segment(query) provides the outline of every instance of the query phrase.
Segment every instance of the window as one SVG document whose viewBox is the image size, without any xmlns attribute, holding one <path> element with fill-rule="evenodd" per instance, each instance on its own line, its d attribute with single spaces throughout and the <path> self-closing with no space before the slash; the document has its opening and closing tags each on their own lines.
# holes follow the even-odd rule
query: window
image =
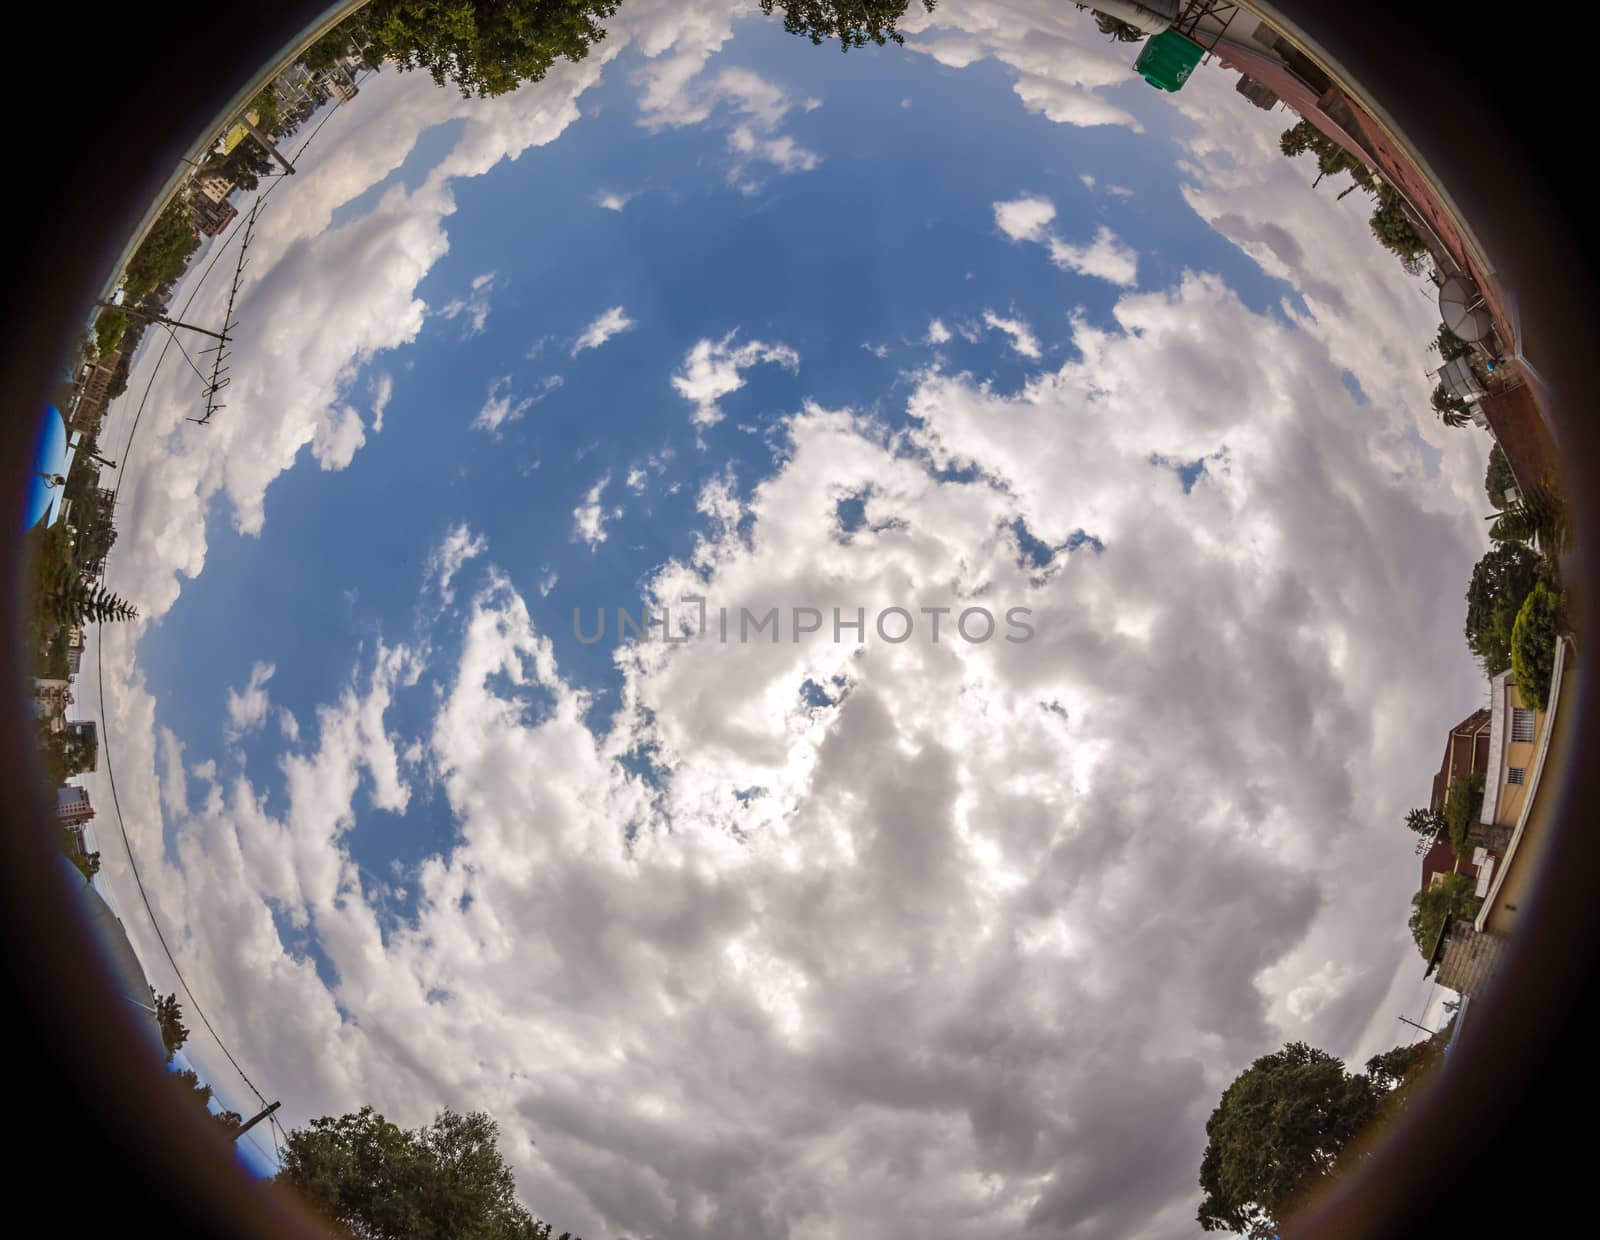
<svg viewBox="0 0 1600 1240">
<path fill-rule="evenodd" d="M 1534 738 L 1534 728 L 1535 716 L 1533 711 L 1518 707 L 1514 707 L 1512 711 L 1511 740 L 1515 742 L 1532 742 Z"/>
<path fill-rule="evenodd" d="M 1508 771 L 1507 784 L 1519 786 L 1524 784 L 1525 780 L 1525 768 L 1519 767 L 1510 767 Z"/>
</svg>

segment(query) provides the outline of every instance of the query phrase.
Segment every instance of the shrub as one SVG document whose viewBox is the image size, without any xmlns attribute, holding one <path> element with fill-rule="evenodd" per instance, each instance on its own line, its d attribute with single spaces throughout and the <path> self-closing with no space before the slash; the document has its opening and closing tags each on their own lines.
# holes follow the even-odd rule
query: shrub
<svg viewBox="0 0 1600 1240">
<path fill-rule="evenodd" d="M 1554 667 L 1556 644 L 1561 630 L 1564 596 L 1541 582 L 1535 586 L 1522 605 L 1512 629 L 1511 646 L 1512 669 L 1519 690 L 1525 700 L 1541 711 L 1547 709 Z"/>
<path fill-rule="evenodd" d="M 1459 858 L 1469 856 L 1468 834 L 1473 824 L 1479 820 L 1485 788 L 1484 772 L 1472 772 L 1452 779 L 1447 791 L 1443 812 L 1452 849 Z"/>
</svg>

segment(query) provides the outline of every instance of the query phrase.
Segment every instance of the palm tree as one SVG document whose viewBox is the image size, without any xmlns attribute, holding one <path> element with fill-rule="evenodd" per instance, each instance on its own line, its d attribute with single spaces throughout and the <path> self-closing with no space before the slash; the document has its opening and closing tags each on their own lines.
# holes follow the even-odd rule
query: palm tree
<svg viewBox="0 0 1600 1240">
<path fill-rule="evenodd" d="M 1568 542 L 1568 528 L 1564 501 L 1550 479 L 1546 478 L 1532 484 L 1523 491 L 1518 501 L 1509 505 L 1498 515 L 1490 529 L 1490 538 L 1496 542 L 1532 542 L 1548 557 L 1554 557 L 1565 550 Z"/>
<path fill-rule="evenodd" d="M 1441 382 L 1434 390 L 1431 399 L 1432 406 L 1446 426 L 1454 428 L 1464 427 L 1471 422 L 1470 410 L 1466 403 L 1450 394 Z"/>
</svg>

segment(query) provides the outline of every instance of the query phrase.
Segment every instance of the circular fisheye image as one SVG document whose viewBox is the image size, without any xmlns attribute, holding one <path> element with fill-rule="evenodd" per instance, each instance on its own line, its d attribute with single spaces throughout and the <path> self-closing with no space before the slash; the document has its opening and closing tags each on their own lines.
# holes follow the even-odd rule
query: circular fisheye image
<svg viewBox="0 0 1600 1240">
<path fill-rule="evenodd" d="M 618 1240 L 1276 1237 L 1371 1168 L 1435 1095 L 1538 911 L 1578 750 L 1580 537 L 1547 367 L 1516 286 L 1422 150 L 1351 69 L 1271 6 L 1198 0 L 450 0 L 373 0 L 332 9 L 259 70 L 121 212 L 115 258 L 24 421 L 17 643 L 25 732 L 59 882 L 49 907 L 91 938 L 85 968 L 131 1032 L 120 1036 L 213 1157 L 309 1235 Z"/>
</svg>

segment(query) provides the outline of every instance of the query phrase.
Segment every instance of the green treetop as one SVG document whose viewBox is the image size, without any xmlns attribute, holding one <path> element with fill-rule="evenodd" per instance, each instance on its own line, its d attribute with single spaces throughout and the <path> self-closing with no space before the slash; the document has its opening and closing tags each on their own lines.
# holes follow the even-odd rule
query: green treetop
<svg viewBox="0 0 1600 1240">
<path fill-rule="evenodd" d="M 369 1240 L 553 1240 L 550 1225 L 537 1220 L 516 1200 L 513 1176 L 497 1147 L 498 1128 L 492 1118 L 482 1113 L 458 1114 L 446 1108 L 432 1124 L 410 1132 L 400 1128 L 367 1106 L 358 1112 L 320 1119 L 290 1133 L 277 1182 L 292 1190 L 339 1229 L 339 1234 Z M 566 1232 L 559 1240 L 575 1240 Z"/>
</svg>

